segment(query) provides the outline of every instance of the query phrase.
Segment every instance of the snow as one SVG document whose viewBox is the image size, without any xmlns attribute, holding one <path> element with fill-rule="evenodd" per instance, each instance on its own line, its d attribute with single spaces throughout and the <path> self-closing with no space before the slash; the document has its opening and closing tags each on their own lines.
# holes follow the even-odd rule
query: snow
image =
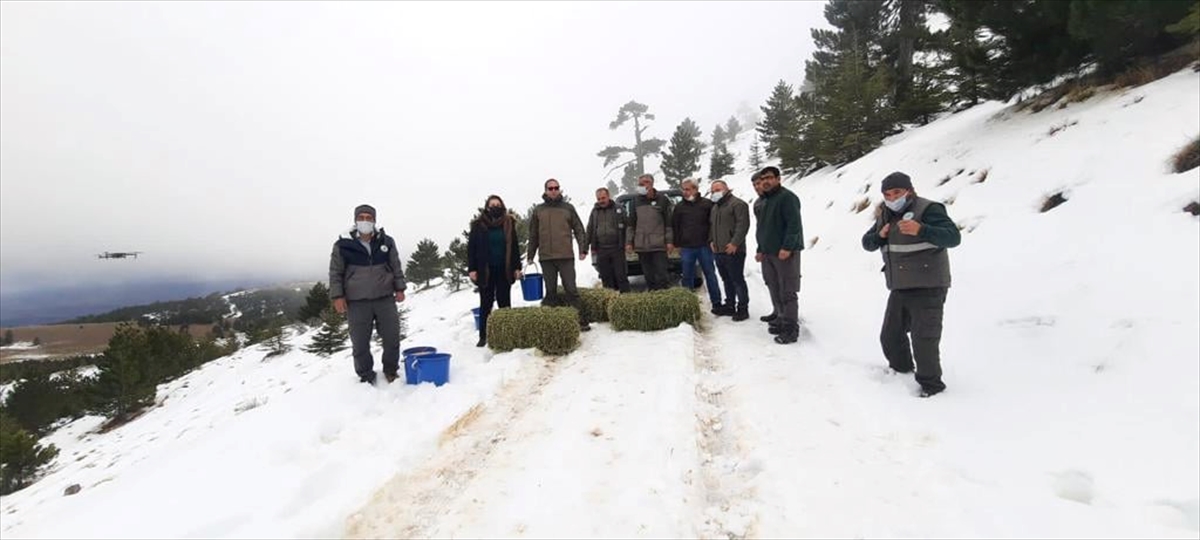
<svg viewBox="0 0 1200 540">
<path fill-rule="evenodd" d="M 10 351 L 31 350 L 39 348 L 41 346 L 36 345 L 32 342 L 15 342 L 8 345 L 0 346 L 0 350 Z"/>
<path fill-rule="evenodd" d="M 1154 83 L 1031 114 L 990 102 L 894 137 L 864 159 L 790 182 L 802 198 L 806 240 L 800 301 L 805 333 L 798 345 L 776 346 L 756 318 L 770 310 L 759 269 L 748 264 L 752 321 L 736 323 L 724 318 L 656 333 L 614 332 L 597 323 L 574 354 L 555 358 L 528 351 L 495 354 L 473 347 L 475 294 L 437 288 L 409 295 L 411 346 L 430 345 L 453 354 L 451 382 L 447 386 L 361 385 L 355 379 L 348 350 L 326 360 L 298 350 L 264 361 L 261 347 L 241 351 L 159 388 L 160 405 L 126 426 L 100 434 L 98 417 L 74 421 L 45 438 L 62 450 L 47 477 L 0 501 L 4 538 L 87 537 L 1150 537 L 1196 538 L 1200 533 L 1200 226 L 1182 207 L 1200 198 L 1200 171 L 1172 174 L 1166 160 L 1200 131 L 1200 75 L 1187 70 Z M 910 173 L 921 195 L 944 202 L 965 233 L 962 245 L 950 252 L 955 281 L 947 302 L 942 354 L 948 391 L 929 400 L 915 399 L 915 381 L 886 371 L 877 338 L 886 296 L 878 255 L 859 247 L 871 211 L 854 212 L 861 201 L 879 202 L 878 181 L 895 169 Z M 1045 197 L 1062 191 L 1068 202 L 1046 213 L 1038 212 Z M 580 283 L 595 283 L 595 271 L 580 262 Z M 730 178 L 734 191 L 747 199 L 748 182 Z M 308 343 L 309 333 L 288 337 L 293 345 Z M 72 483 L 83 487 L 78 495 L 62 496 Z"/>
</svg>

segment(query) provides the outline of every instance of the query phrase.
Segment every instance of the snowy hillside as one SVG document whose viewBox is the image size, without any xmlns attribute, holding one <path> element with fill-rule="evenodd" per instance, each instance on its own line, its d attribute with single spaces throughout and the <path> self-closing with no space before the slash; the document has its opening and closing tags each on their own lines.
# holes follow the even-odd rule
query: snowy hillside
<svg viewBox="0 0 1200 540">
<path fill-rule="evenodd" d="M 1200 197 L 1200 170 L 1170 174 L 1166 159 L 1200 132 L 1200 75 L 1189 70 L 1147 85 L 1030 115 L 991 102 L 902 134 L 859 161 L 790 183 L 802 198 L 806 239 L 800 306 L 809 335 L 794 346 L 775 345 L 756 318 L 770 310 L 759 270 L 749 265 L 752 321 L 734 323 L 727 318 L 656 333 L 616 333 L 598 323 L 575 354 L 551 359 L 526 350 L 497 355 L 474 347 L 473 294 L 439 289 L 412 295 L 408 346 L 431 345 L 453 354 L 450 385 L 369 387 L 356 383 L 348 351 L 326 360 L 298 351 L 263 362 L 261 349 L 247 349 L 160 388 L 161 406 L 115 432 L 97 434 L 98 419 L 81 419 L 46 438 L 62 450 L 47 478 L 0 501 L 0 535 L 7 537 L 810 537 L 1198 537 L 1200 523 L 1200 220 L 1180 210 Z M 878 254 L 860 248 L 883 177 L 896 169 L 910 174 L 921 195 L 948 203 L 949 214 L 964 228 L 963 244 L 950 252 L 955 282 L 948 299 L 942 353 L 948 391 L 929 400 L 916 399 L 913 380 L 888 374 L 877 340 L 886 294 Z M 1043 214 L 1046 197 L 1061 191 L 1067 202 Z M 734 181 L 735 194 L 750 194 L 748 179 Z M 585 284 L 596 280 L 589 266 L 580 273 Z M 291 337 L 300 346 L 312 335 Z"/>
</svg>

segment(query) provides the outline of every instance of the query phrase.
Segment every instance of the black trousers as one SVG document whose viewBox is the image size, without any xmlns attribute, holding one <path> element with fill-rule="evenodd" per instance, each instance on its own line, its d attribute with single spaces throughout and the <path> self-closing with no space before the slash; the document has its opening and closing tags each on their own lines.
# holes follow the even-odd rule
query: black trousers
<svg viewBox="0 0 1200 540">
<path fill-rule="evenodd" d="M 726 297 L 724 305 L 743 312 L 749 307 L 748 287 L 744 273 L 747 254 L 743 251 L 730 256 L 723 252 L 716 253 L 715 258 L 717 270 L 723 282 Z"/>
<path fill-rule="evenodd" d="M 542 302 L 542 306 L 555 307 L 567 306 L 573 307 L 578 311 L 581 324 L 586 323 L 577 287 L 576 280 L 575 259 L 556 259 L 554 260 L 544 260 L 540 262 L 543 273 L 545 292 Z M 558 293 L 558 283 L 560 279 L 565 293 L 565 298 L 560 297 Z"/>
<path fill-rule="evenodd" d="M 625 293 L 631 291 L 627 275 L 626 255 L 623 246 L 615 248 L 601 248 L 597 250 L 596 255 L 597 265 L 603 287 Z"/>
<path fill-rule="evenodd" d="M 666 289 L 670 287 L 668 271 L 668 260 L 666 251 L 657 251 L 655 252 L 638 252 L 637 255 L 642 267 L 648 290 L 655 290 Z"/>
<path fill-rule="evenodd" d="M 922 288 L 890 291 L 880 337 L 882 348 L 891 368 L 902 373 L 913 372 L 915 357 L 916 379 L 923 389 L 937 392 L 945 389 L 940 362 L 940 341 L 943 325 L 944 305 L 948 292 L 947 288 Z"/>
<path fill-rule="evenodd" d="M 486 339 L 487 333 L 487 322 L 494 303 L 498 304 L 499 308 L 511 308 L 511 289 L 513 282 L 509 280 L 512 276 L 505 276 L 505 270 L 499 267 L 490 267 L 489 272 L 489 278 L 487 283 L 480 287 L 480 316 L 481 320 L 480 331 L 480 339 Z"/>
</svg>

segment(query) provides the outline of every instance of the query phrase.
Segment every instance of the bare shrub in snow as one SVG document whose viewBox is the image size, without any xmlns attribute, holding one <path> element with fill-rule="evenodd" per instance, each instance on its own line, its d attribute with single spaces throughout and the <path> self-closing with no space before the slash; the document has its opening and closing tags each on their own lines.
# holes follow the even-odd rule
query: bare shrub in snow
<svg viewBox="0 0 1200 540">
<path fill-rule="evenodd" d="M 1044 202 L 1039 212 L 1044 213 L 1068 201 L 1060 191 L 1048 197 Z"/>
<path fill-rule="evenodd" d="M 1176 173 L 1182 173 L 1200 167 L 1200 137 L 1197 137 L 1178 151 L 1171 159 L 1172 170 Z"/>
</svg>

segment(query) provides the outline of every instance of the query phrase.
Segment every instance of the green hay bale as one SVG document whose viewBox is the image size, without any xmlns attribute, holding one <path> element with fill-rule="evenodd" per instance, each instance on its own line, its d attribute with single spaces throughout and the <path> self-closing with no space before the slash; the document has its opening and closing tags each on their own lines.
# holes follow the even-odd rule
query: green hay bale
<svg viewBox="0 0 1200 540">
<path fill-rule="evenodd" d="M 701 315 L 699 298 L 693 293 L 680 287 L 643 293 L 621 294 L 611 302 L 608 309 L 608 316 L 614 330 L 656 331 L 675 327 L 682 323 L 695 323 Z"/>
<path fill-rule="evenodd" d="M 547 354 L 560 355 L 569 353 L 578 347 L 580 332 L 578 314 L 575 309 L 564 307 L 528 307 L 524 308 L 493 310 L 489 316 L 487 330 L 487 342 L 493 350 L 504 352 L 516 349 L 535 348 Z"/>
<path fill-rule="evenodd" d="M 590 322 L 609 322 L 608 305 L 621 294 L 617 291 L 603 288 L 579 288 L 578 291 L 583 311 L 584 319 Z M 561 286 L 557 288 L 560 301 L 565 301 L 565 291 Z"/>
</svg>

